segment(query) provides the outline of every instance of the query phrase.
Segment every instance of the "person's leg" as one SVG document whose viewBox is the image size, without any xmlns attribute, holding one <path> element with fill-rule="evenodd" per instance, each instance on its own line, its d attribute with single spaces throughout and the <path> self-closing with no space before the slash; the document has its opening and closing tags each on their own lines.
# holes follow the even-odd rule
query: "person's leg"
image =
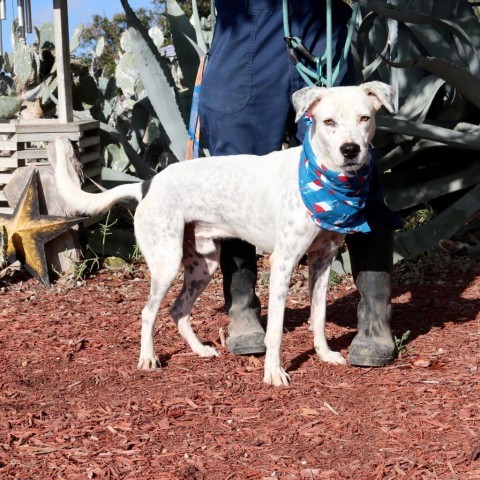
<svg viewBox="0 0 480 480">
<path fill-rule="evenodd" d="M 230 320 L 230 324 L 228 330 L 227 347 L 230 352 L 242 355 L 265 352 L 264 337 L 264 331 L 259 322 L 260 310 L 260 302 L 255 293 L 255 288 L 257 276 L 257 263 L 255 247 L 241 240 L 235 239 L 222 241 L 220 262 L 223 278 L 223 289 L 226 309 Z"/>
<path fill-rule="evenodd" d="M 353 365 L 375 367 L 385 366 L 395 358 L 395 346 L 390 327 L 391 309 L 391 289 L 393 265 L 394 230 L 401 227 L 401 219 L 385 205 L 381 183 L 380 174 L 375 167 L 372 175 L 369 196 L 367 200 L 366 217 L 372 232 L 365 234 L 361 233 L 346 236 L 346 241 L 348 248 L 353 277 L 361 298 L 357 309 L 358 331 L 349 349 L 349 363 Z"/>
<path fill-rule="evenodd" d="M 371 234 L 353 234 L 346 237 L 354 281 L 361 298 L 357 309 L 358 331 L 349 349 L 349 361 L 350 365 L 377 367 L 387 365 L 395 358 L 395 346 L 390 328 L 391 308 L 391 291 L 394 227 L 370 222 Z"/>
<path fill-rule="evenodd" d="M 277 2 L 280 8 L 252 7 L 247 14 L 234 11 L 239 5 L 226 5 L 224 10 L 219 10 L 220 18 L 217 22 L 215 37 L 203 81 L 200 108 L 200 120 L 203 136 L 211 155 L 253 154 L 262 155 L 281 148 L 285 127 L 290 106 L 288 70 L 289 66 L 281 31 L 281 2 Z M 222 273 L 225 304 L 230 322 L 228 329 L 227 349 L 234 354 L 252 354 L 265 352 L 264 338 L 265 334 L 260 322 L 260 302 L 255 293 L 257 274 L 256 247 L 238 239 L 222 240 L 220 263 Z M 240 20 L 244 22 L 239 29 L 237 24 Z M 257 32 L 256 25 L 262 25 Z"/>
</svg>

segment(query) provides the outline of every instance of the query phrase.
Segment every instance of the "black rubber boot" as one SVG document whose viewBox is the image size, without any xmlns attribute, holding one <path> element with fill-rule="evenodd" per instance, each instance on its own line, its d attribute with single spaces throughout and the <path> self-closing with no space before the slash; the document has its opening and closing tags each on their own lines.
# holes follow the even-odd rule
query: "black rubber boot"
<svg viewBox="0 0 480 480">
<path fill-rule="evenodd" d="M 349 351 L 349 363 L 356 366 L 375 367 L 385 366 L 395 358 L 395 345 L 390 328 L 391 308 L 391 281 L 393 266 L 393 227 L 370 223 L 372 233 L 347 235 L 346 239 L 349 251 L 353 277 L 361 298 L 357 309 L 358 325 L 358 332 L 351 344 Z"/>
<path fill-rule="evenodd" d="M 234 354 L 243 355 L 264 353 L 266 349 L 264 342 L 265 333 L 260 323 L 260 302 L 255 293 L 255 288 L 257 276 L 257 270 L 256 251 L 255 247 L 241 240 L 231 239 L 222 242 L 220 263 L 223 276 L 223 288 L 226 308 L 230 321 L 227 340 L 227 349 Z"/>
</svg>

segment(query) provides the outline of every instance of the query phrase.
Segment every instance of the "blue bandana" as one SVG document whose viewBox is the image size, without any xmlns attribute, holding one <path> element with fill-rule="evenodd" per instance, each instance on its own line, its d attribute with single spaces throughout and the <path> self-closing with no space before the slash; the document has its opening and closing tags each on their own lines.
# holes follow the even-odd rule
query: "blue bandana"
<svg viewBox="0 0 480 480">
<path fill-rule="evenodd" d="M 352 174 L 337 172 L 328 169 L 319 163 L 312 149 L 309 139 L 309 130 L 306 131 L 299 167 L 299 183 L 302 199 L 314 222 L 321 228 L 344 234 L 362 232 L 367 234 L 370 230 L 363 211 L 368 193 L 371 172 L 373 165 L 373 149 L 369 153 L 369 160 L 361 169 Z"/>
</svg>

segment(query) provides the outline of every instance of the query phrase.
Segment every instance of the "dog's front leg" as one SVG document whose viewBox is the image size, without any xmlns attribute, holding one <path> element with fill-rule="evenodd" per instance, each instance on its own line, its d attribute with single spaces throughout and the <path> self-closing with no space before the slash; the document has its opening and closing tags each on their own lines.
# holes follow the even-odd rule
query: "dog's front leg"
<svg viewBox="0 0 480 480">
<path fill-rule="evenodd" d="M 281 364 L 280 352 L 283 334 L 283 326 L 285 303 L 291 276 L 294 267 L 296 263 L 289 262 L 284 256 L 274 253 L 271 257 L 271 263 L 269 293 L 268 318 L 267 329 L 265 338 L 266 352 L 264 370 L 264 382 L 276 386 L 288 386 L 290 377 L 282 367 Z"/>
<path fill-rule="evenodd" d="M 314 344 L 315 350 L 319 359 L 325 362 L 333 364 L 345 364 L 346 362 L 340 352 L 330 350 L 327 341 L 325 333 L 326 311 L 326 298 L 331 266 L 336 250 L 333 246 L 333 252 L 327 244 L 322 251 L 309 252 L 308 256 L 309 272 L 309 281 L 311 301 L 311 315 L 310 319 L 314 337 Z"/>
</svg>

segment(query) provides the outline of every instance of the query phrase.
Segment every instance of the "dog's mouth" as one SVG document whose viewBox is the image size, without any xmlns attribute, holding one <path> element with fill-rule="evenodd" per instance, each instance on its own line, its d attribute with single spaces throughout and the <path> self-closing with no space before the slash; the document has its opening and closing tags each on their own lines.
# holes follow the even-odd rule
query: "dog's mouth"
<svg viewBox="0 0 480 480">
<path fill-rule="evenodd" d="M 342 169 L 346 170 L 347 171 L 355 171 L 361 168 L 361 164 L 357 162 L 350 160 L 345 162 L 342 165 Z"/>
</svg>

